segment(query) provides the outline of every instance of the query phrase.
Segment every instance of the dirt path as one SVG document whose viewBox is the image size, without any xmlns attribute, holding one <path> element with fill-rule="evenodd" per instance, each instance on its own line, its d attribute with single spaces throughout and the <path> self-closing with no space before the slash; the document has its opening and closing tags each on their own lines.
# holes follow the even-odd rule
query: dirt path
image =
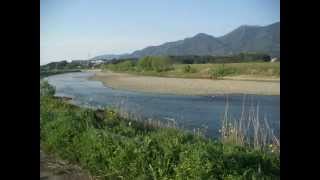
<svg viewBox="0 0 320 180">
<path fill-rule="evenodd" d="M 82 171 L 79 167 L 69 165 L 69 164 L 63 161 L 58 161 L 51 157 L 47 155 L 42 151 L 40 149 L 40 180 L 92 180 L 92 178 L 83 172 Z"/>
<path fill-rule="evenodd" d="M 127 74 L 123 73 L 103 72 L 95 72 L 95 76 L 91 77 L 90 80 L 95 80 L 102 81 L 105 85 L 116 89 L 120 89 L 136 91 L 161 93 L 170 94 L 195 95 L 222 94 L 244 93 L 247 94 L 272 95 L 280 95 L 280 81 L 276 82 L 258 81 L 234 80 L 221 80 L 199 79 L 171 78 L 160 77 L 142 76 Z"/>
</svg>

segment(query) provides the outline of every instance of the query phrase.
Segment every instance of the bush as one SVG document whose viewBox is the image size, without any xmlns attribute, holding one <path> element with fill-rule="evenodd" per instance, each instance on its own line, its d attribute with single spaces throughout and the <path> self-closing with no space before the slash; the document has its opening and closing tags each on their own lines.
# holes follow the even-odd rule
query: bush
<svg viewBox="0 0 320 180">
<path fill-rule="evenodd" d="M 133 69 L 135 65 L 134 62 L 130 61 L 126 61 L 122 62 L 116 65 L 118 70 L 123 71 L 128 71 Z"/>
<path fill-rule="evenodd" d="M 138 69 L 142 71 L 154 71 L 159 72 L 166 71 L 172 69 L 172 64 L 171 60 L 167 57 L 159 57 L 153 56 L 155 57 L 149 56 L 148 56 L 141 58 L 138 62 Z"/>
<path fill-rule="evenodd" d="M 220 65 L 216 67 L 211 68 L 209 72 L 211 78 L 214 79 L 219 79 L 225 76 L 233 74 L 236 71 L 232 68 L 226 68 L 223 63 L 222 65 Z"/>
<path fill-rule="evenodd" d="M 41 80 L 40 83 L 40 96 L 53 96 L 55 93 L 55 88 L 48 83 L 49 82 L 45 80 Z"/>
<path fill-rule="evenodd" d="M 186 73 L 195 73 L 196 71 L 197 70 L 190 65 L 187 65 L 183 67 L 183 72 Z"/>
<path fill-rule="evenodd" d="M 106 68 L 114 71 L 129 71 L 134 70 L 135 66 L 135 63 L 133 61 L 129 60 L 121 62 L 120 62 L 116 64 L 108 64 L 104 67 Z"/>
<path fill-rule="evenodd" d="M 138 69 L 144 71 L 149 71 L 153 70 L 152 65 L 152 61 L 151 57 L 147 56 L 142 58 L 138 61 Z"/>
<path fill-rule="evenodd" d="M 167 71 L 171 69 L 172 67 L 172 63 L 171 63 L 169 58 L 165 57 L 152 57 L 151 61 L 152 69 L 157 72 Z"/>
</svg>

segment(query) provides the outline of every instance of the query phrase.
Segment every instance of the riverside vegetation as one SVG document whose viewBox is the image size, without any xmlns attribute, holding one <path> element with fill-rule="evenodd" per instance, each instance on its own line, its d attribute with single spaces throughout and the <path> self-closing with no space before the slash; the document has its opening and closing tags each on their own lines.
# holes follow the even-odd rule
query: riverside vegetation
<svg viewBox="0 0 320 180">
<path fill-rule="evenodd" d="M 101 110 L 97 110 L 79 107 L 68 103 L 54 96 L 54 88 L 45 81 L 41 81 L 40 112 L 40 140 L 43 150 L 49 153 L 54 154 L 89 171 L 95 177 L 99 179 L 280 179 L 280 159 L 279 154 L 267 148 L 258 148 L 261 146 L 248 146 L 238 141 L 227 141 L 228 137 L 236 137 L 232 130 L 238 129 L 222 127 L 223 137 L 219 140 L 208 139 L 199 133 L 195 134 L 171 127 L 167 127 L 147 121 L 139 121 L 120 116 L 116 109 L 109 108 Z"/>
<path fill-rule="evenodd" d="M 203 62 L 207 64 L 183 64 L 186 63 L 201 62 L 203 61 L 197 60 L 191 61 L 180 61 L 173 59 L 168 56 L 147 56 L 135 61 L 131 60 L 118 61 L 115 63 L 110 63 L 102 66 L 103 69 L 110 70 L 116 72 L 124 72 L 142 75 L 170 77 L 193 78 L 200 78 L 223 79 L 226 77 L 241 76 L 248 76 L 252 78 L 262 77 L 267 78 L 279 79 L 280 75 L 280 63 L 278 62 L 274 63 L 266 62 L 263 60 L 239 61 L 241 60 L 233 61 L 213 61 L 216 63 L 212 63 L 208 60 Z"/>
</svg>

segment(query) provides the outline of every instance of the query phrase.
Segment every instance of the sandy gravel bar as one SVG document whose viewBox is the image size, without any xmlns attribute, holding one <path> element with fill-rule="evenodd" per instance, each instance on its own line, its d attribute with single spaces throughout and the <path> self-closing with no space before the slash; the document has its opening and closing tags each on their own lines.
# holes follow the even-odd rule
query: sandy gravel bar
<svg viewBox="0 0 320 180">
<path fill-rule="evenodd" d="M 232 80 L 222 80 L 200 79 L 171 78 L 162 77 L 142 76 L 122 73 L 104 72 L 95 72 L 95 76 L 94 76 L 89 79 L 101 81 L 107 86 L 111 87 L 115 89 L 119 89 L 135 91 L 150 92 L 170 94 L 193 95 L 200 95 L 223 94 L 235 94 L 242 93 L 247 94 L 270 95 L 280 95 L 280 81 L 276 82 L 260 81 Z"/>
</svg>

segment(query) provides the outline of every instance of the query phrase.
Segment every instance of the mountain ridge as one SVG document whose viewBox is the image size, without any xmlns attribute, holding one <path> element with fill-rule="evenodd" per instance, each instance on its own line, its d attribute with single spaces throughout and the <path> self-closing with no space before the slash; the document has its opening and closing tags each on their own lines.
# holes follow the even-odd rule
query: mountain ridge
<svg viewBox="0 0 320 180">
<path fill-rule="evenodd" d="M 120 58 L 139 58 L 145 56 L 177 55 L 214 55 L 226 55 L 235 54 L 243 52 L 261 52 L 266 53 L 272 56 L 280 57 L 280 21 L 266 26 L 247 25 L 243 25 L 224 35 L 219 37 L 217 37 L 204 33 L 199 33 L 191 37 L 187 37 L 182 40 L 173 41 L 154 46 L 148 46 L 142 49 L 133 52 L 129 54 L 119 55 L 113 57 Z M 96 59 L 102 56 L 96 56 L 95 59 Z"/>
</svg>

